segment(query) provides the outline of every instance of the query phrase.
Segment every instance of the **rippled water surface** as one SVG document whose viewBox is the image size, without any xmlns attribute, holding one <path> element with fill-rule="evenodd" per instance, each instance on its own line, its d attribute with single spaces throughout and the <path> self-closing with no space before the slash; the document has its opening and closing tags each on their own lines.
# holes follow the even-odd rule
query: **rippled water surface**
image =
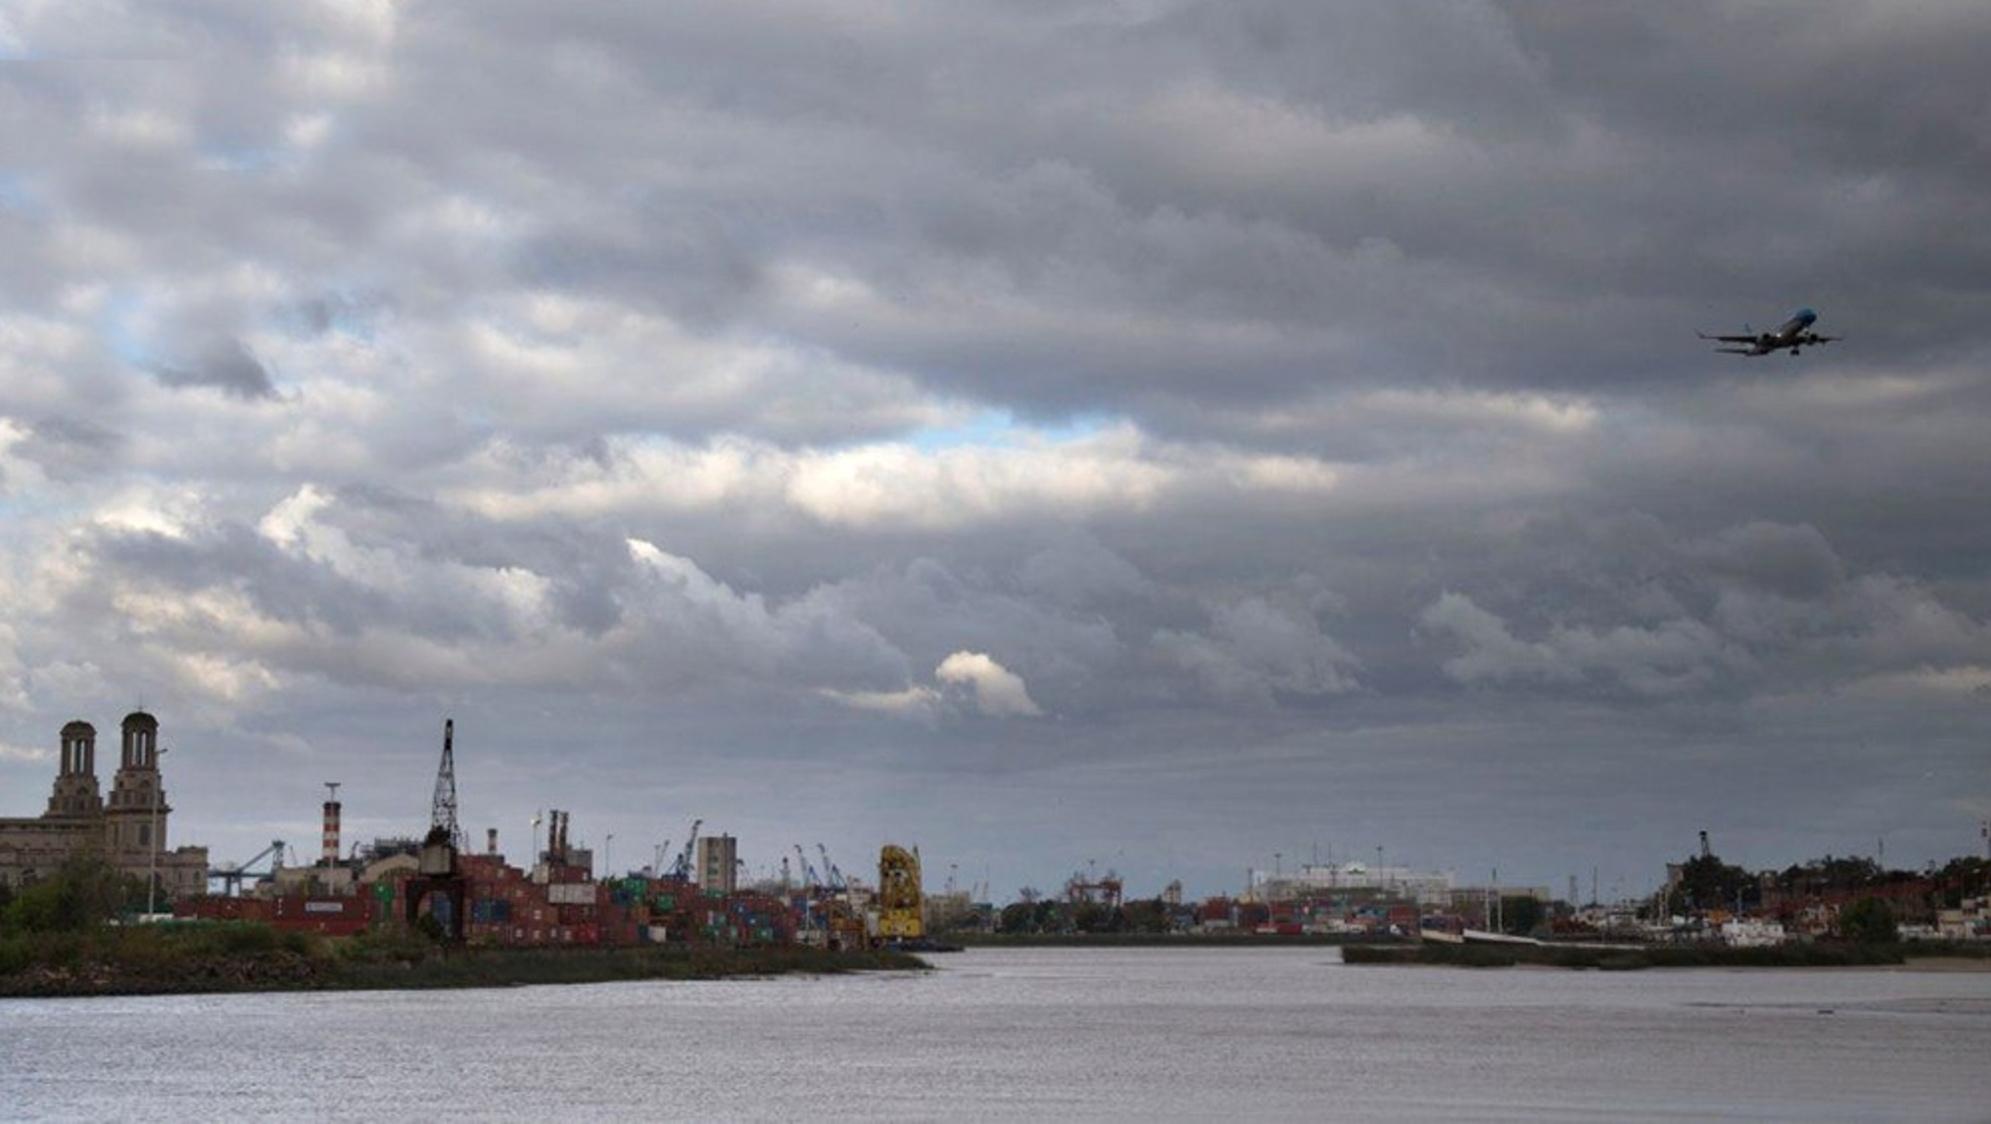
<svg viewBox="0 0 1991 1124">
<path fill-rule="evenodd" d="M 0 1001 L 0 1117 L 127 1118 L 834 1118 L 1121 1117 L 1297 1119 L 1562 1119 L 1991 1120 L 1991 974 L 1856 970 L 1686 970 L 1634 973 L 1346 967 L 1331 949 L 987 949 L 936 958 L 933 974 L 428 992 Z"/>
</svg>

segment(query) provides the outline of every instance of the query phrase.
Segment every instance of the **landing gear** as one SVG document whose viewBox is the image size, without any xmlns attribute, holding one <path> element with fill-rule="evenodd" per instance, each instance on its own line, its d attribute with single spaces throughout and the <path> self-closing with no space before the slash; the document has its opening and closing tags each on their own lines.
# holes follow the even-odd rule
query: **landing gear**
<svg viewBox="0 0 1991 1124">
<path fill-rule="evenodd" d="M 1801 350 L 1797 347 L 1791 347 L 1788 353 L 1792 356 L 1798 356 Z"/>
</svg>

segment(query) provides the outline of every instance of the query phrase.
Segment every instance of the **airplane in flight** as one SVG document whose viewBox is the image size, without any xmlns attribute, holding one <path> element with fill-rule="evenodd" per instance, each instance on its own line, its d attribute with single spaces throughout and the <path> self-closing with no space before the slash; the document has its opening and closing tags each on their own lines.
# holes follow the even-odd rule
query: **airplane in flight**
<svg viewBox="0 0 1991 1124">
<path fill-rule="evenodd" d="M 1820 345 L 1843 337 L 1818 335 L 1810 330 L 1818 317 L 1811 308 L 1801 308 L 1773 332 L 1751 333 L 1745 325 L 1745 335 L 1712 335 L 1696 332 L 1701 339 L 1742 346 L 1720 347 L 1715 351 L 1750 356 L 1759 356 L 1785 350 L 1796 356 L 1802 347 Z"/>
</svg>

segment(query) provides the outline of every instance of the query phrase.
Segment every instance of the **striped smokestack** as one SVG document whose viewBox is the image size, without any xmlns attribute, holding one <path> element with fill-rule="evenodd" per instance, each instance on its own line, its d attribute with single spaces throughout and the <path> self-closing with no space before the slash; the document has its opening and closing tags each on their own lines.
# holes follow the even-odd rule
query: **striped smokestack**
<svg viewBox="0 0 1991 1124">
<path fill-rule="evenodd" d="M 340 823 L 341 805 L 337 798 L 337 791 L 341 782 L 326 782 L 328 797 L 323 806 L 322 864 L 328 868 L 338 865 L 341 846 L 341 832 Z"/>
</svg>

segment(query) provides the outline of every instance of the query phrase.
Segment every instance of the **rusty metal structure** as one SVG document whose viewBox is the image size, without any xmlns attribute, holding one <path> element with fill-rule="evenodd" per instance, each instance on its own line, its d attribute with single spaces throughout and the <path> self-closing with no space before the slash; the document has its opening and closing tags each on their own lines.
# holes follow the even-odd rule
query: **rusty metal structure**
<svg viewBox="0 0 1991 1124">
<path fill-rule="evenodd" d="M 467 883 L 460 870 L 461 834 L 457 818 L 457 801 L 453 757 L 453 719 L 446 719 L 442 755 L 432 801 L 431 826 L 419 851 L 417 875 L 406 882 L 405 919 L 412 926 L 418 921 L 424 904 L 429 905 L 430 914 L 441 926 L 444 938 L 454 942 L 464 940 L 466 929 Z M 438 896 L 446 906 L 446 913 L 436 907 Z"/>
<path fill-rule="evenodd" d="M 1094 879 L 1082 873 L 1075 873 L 1068 881 L 1065 888 L 1066 899 L 1071 905 L 1094 904 L 1116 909 L 1122 904 L 1123 890 L 1123 881 L 1115 871 L 1108 870 L 1102 878 Z"/>
</svg>

